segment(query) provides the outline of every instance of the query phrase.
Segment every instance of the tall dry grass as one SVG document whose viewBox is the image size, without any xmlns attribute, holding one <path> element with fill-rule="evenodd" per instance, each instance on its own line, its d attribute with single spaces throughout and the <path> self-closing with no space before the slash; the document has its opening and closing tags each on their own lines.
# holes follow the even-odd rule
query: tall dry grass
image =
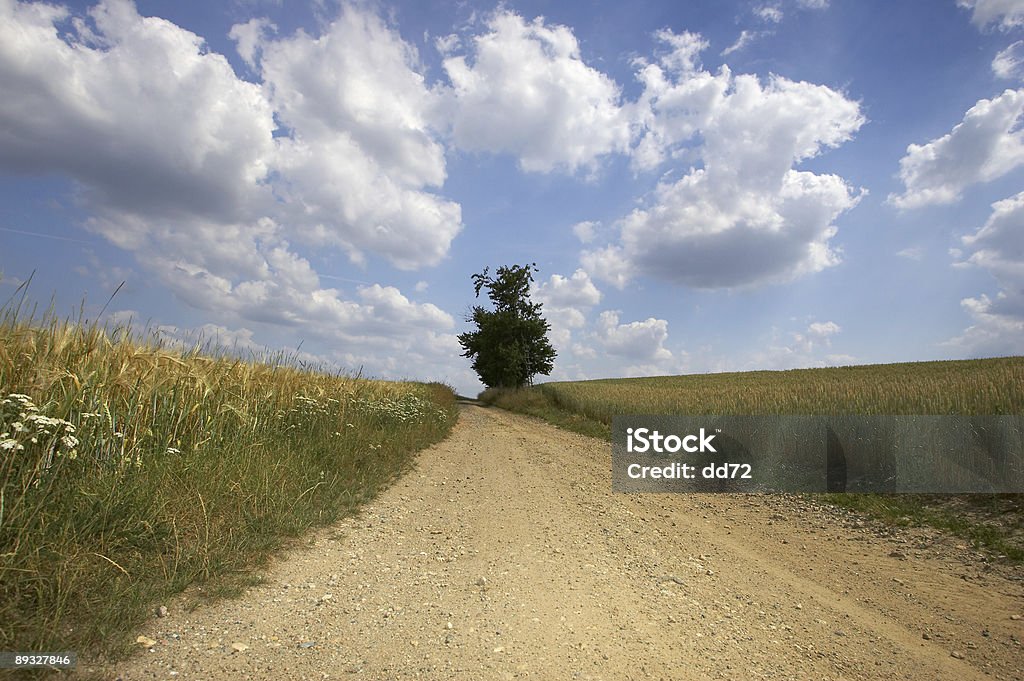
<svg viewBox="0 0 1024 681">
<path fill-rule="evenodd" d="M 926 362 L 779 371 L 766 371 L 549 383 L 534 388 L 560 408 L 609 424 L 615 414 L 815 414 L 1024 414 L 1024 357 L 1008 357 L 992 359 Z"/>
<path fill-rule="evenodd" d="M 77 650 L 81 655 L 123 653 L 137 624 L 150 615 L 153 604 L 193 584 L 214 591 L 239 585 L 285 539 L 334 520 L 373 495 L 409 465 L 415 451 L 444 437 L 455 419 L 454 394 L 448 386 L 385 382 L 328 373 L 280 354 L 243 360 L 211 347 L 175 348 L 127 332 L 28 312 L 17 302 L 0 309 L 0 650 Z"/>
</svg>

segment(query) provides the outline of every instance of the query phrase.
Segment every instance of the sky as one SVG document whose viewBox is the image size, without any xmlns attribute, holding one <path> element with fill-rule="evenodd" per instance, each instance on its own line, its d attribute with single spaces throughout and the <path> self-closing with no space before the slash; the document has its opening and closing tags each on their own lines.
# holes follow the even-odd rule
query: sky
<svg viewBox="0 0 1024 681">
<path fill-rule="evenodd" d="M 1024 354 L 1024 0 L 699 0 L 443 2 L 109 0 L 60 4 L 0 1 L 0 304 L 31 276 L 29 296 L 63 315 L 128 325 L 174 343 L 211 342 L 241 352 L 284 349 L 307 361 L 383 379 L 444 380 L 466 395 L 482 389 L 457 341 L 474 300 L 471 276 L 489 266 L 537 263 L 534 300 L 541 302 L 558 355 L 551 380 L 790 368 Z"/>
</svg>

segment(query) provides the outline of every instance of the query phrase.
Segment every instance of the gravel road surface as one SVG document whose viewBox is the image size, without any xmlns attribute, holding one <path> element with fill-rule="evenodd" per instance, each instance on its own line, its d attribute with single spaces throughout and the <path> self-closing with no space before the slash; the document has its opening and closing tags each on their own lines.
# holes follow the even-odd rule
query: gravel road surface
<svg viewBox="0 0 1024 681">
<path fill-rule="evenodd" d="M 610 493 L 610 445 L 503 411 L 466 405 L 451 438 L 421 453 L 415 468 L 354 517 L 314 534 L 308 543 L 277 558 L 267 570 L 265 583 L 237 599 L 220 601 L 188 613 L 175 602 L 138 633 L 152 641 L 124 664 L 99 672 L 106 679 L 643 679 L 1024 679 L 1024 576 L 1020 569 L 989 565 L 959 541 L 925 530 L 895 530 L 795 497 L 758 495 L 627 495 Z"/>
</svg>

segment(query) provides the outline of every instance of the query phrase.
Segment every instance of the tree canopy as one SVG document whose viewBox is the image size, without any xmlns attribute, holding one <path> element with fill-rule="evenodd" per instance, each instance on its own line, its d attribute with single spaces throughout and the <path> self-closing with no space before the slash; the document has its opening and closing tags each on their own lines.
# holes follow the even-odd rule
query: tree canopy
<svg viewBox="0 0 1024 681">
<path fill-rule="evenodd" d="M 530 302 L 529 294 L 536 265 L 499 266 L 493 278 L 487 268 L 472 277 L 476 298 L 484 289 L 494 309 L 489 311 L 480 305 L 474 306 L 468 319 L 476 325 L 476 330 L 458 335 L 458 339 L 464 351 L 461 356 L 472 358 L 472 366 L 486 387 L 521 387 L 531 383 L 536 374 L 549 375 L 557 353 L 546 337 L 551 325 L 541 316 L 542 304 Z"/>
</svg>

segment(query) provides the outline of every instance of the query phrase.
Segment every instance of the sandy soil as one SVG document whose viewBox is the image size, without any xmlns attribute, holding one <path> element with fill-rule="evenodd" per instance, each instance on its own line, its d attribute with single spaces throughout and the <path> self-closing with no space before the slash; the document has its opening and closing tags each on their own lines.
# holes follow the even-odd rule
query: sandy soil
<svg viewBox="0 0 1024 681">
<path fill-rule="evenodd" d="M 189 613 L 176 604 L 138 633 L 156 641 L 122 666 L 102 673 L 108 679 L 410 679 L 1024 679 L 1024 583 L 1021 570 L 988 565 L 959 542 L 925 531 L 895 531 L 794 497 L 730 495 L 626 495 L 610 493 L 610 445 L 504 412 L 467 405 L 451 438 L 419 455 L 417 467 L 356 516 L 315 535 L 308 544 L 274 561 L 263 584 L 236 600 L 218 602 Z"/>
</svg>

